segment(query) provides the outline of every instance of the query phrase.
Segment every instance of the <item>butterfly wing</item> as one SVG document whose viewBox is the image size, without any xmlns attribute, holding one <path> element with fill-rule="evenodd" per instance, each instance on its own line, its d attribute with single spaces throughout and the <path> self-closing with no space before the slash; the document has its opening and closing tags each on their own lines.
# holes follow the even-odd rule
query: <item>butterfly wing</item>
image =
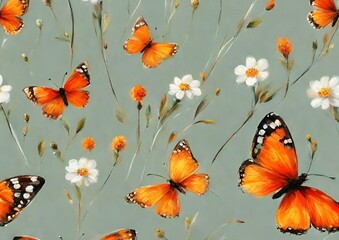
<svg viewBox="0 0 339 240">
<path fill-rule="evenodd" d="M 137 234 L 135 230 L 131 229 L 120 229 L 116 231 L 107 235 L 100 239 L 101 240 L 136 240 L 137 238 Z"/>
<path fill-rule="evenodd" d="M 180 203 L 179 199 L 178 192 L 175 188 L 172 187 L 165 195 L 165 196 L 160 199 L 157 205 L 156 211 L 159 216 L 166 218 L 173 218 L 179 216 L 180 210 Z"/>
<path fill-rule="evenodd" d="M 4 226 L 15 219 L 25 208 L 33 199 L 43 186 L 45 182 L 44 178 L 37 176 L 18 176 L 7 179 L 0 182 L 0 226 Z"/>
<path fill-rule="evenodd" d="M 288 180 L 297 178 L 298 174 L 298 163 L 294 144 L 291 135 L 287 126 L 281 117 L 274 113 L 268 113 L 263 119 L 258 126 L 258 128 L 252 143 L 252 159 L 249 159 L 243 162 L 239 169 L 239 175 L 240 179 L 239 186 L 241 186 L 244 192 L 247 192 L 255 195 L 258 197 L 270 194 L 288 185 Z"/>
<path fill-rule="evenodd" d="M 194 157 L 191 151 L 189 144 L 187 140 L 183 139 L 177 143 L 172 152 L 170 160 L 170 177 L 172 181 L 185 189 L 197 194 L 201 195 L 205 193 L 208 189 L 209 183 L 209 176 L 203 173 L 201 174 L 194 174 L 198 169 L 199 165 L 197 161 Z"/>
<path fill-rule="evenodd" d="M 17 236 L 12 239 L 14 240 L 39 240 L 39 239 L 34 237 L 28 236 Z"/>
<path fill-rule="evenodd" d="M 334 0 L 310 0 L 311 5 L 316 7 L 316 10 L 313 11 L 308 14 L 308 20 L 313 27 L 317 29 L 320 29 L 325 27 L 331 23 L 332 21 L 332 27 L 334 26 L 338 19 L 339 15 L 339 13 L 335 4 Z"/>
<path fill-rule="evenodd" d="M 321 231 L 335 232 L 339 230 L 339 204 L 328 195 L 317 189 L 309 187 L 300 186 L 300 187 L 287 193 L 280 204 L 276 216 L 278 227 L 282 232 L 286 233 L 286 232 L 300 235 L 306 232 L 310 228 L 311 224 L 317 229 Z"/>
<path fill-rule="evenodd" d="M 29 5 L 29 0 L 8 0 L 0 12 L 0 23 L 2 24 L 3 28 L 7 34 L 12 35 L 18 34 L 22 29 L 24 25 L 23 20 L 19 17 L 23 15 L 27 12 Z"/>
<path fill-rule="evenodd" d="M 142 57 L 142 61 L 145 67 L 152 68 L 154 68 L 158 66 L 162 61 L 163 60 L 167 59 L 175 55 L 180 47 L 177 44 L 173 43 L 165 43 L 151 42 L 147 48 L 145 50 Z"/>
<path fill-rule="evenodd" d="M 152 41 L 152 38 L 151 33 L 147 24 L 143 17 L 139 17 L 135 23 L 133 28 L 132 31 L 132 37 L 128 39 L 125 43 L 123 47 L 125 51 L 129 54 L 133 54 L 140 53 L 145 50 L 146 46 Z"/>
<path fill-rule="evenodd" d="M 139 188 L 133 191 L 126 195 L 125 200 L 129 203 L 135 203 L 144 208 L 150 207 L 158 203 L 160 199 L 164 197 L 170 190 L 171 188 L 170 184 L 167 183 L 165 184 L 150 185 Z"/>
<path fill-rule="evenodd" d="M 85 107 L 87 104 L 89 100 L 89 92 L 84 90 L 82 90 L 82 88 L 87 87 L 90 83 L 89 65 L 88 65 L 87 61 L 83 61 L 85 62 L 80 63 L 72 73 L 66 82 L 64 86 L 65 93 L 66 95 L 67 101 L 76 107 L 81 108 Z"/>
</svg>

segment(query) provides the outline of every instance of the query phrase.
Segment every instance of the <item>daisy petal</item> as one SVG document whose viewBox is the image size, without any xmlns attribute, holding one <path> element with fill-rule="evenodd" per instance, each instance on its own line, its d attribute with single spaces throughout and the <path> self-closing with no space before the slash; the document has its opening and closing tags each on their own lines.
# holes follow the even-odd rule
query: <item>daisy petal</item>
<svg viewBox="0 0 339 240">
<path fill-rule="evenodd" d="M 326 99 L 323 99 L 321 105 L 322 109 L 328 109 L 330 105 L 329 99 L 328 98 L 324 98 Z"/>
<path fill-rule="evenodd" d="M 247 68 L 251 68 L 255 67 L 257 63 L 255 58 L 250 56 L 246 58 L 246 66 Z"/>
<path fill-rule="evenodd" d="M 192 94 L 191 90 L 187 90 L 186 93 L 187 97 L 190 99 L 194 98 L 193 97 L 193 92 Z"/>
<path fill-rule="evenodd" d="M 257 69 L 260 71 L 266 70 L 268 67 L 268 62 L 265 58 L 261 58 L 263 59 L 258 60 Z"/>
<path fill-rule="evenodd" d="M 188 74 L 184 76 L 183 75 L 182 82 L 186 83 L 190 83 L 193 79 L 193 78 L 191 74 Z"/>
<path fill-rule="evenodd" d="M 182 83 L 182 80 L 180 78 L 176 77 L 174 79 L 174 84 L 178 86 Z"/>
<path fill-rule="evenodd" d="M 254 78 L 250 77 L 251 78 L 247 78 L 246 83 L 248 86 L 254 86 L 256 84 L 257 80 L 258 79 Z"/>
<path fill-rule="evenodd" d="M 237 75 L 245 75 L 247 68 L 243 65 L 238 65 L 238 66 L 234 68 L 234 74 Z"/>
<path fill-rule="evenodd" d="M 196 80 L 194 80 L 190 83 L 190 87 L 192 88 L 196 88 L 200 87 L 200 81 Z"/>
<path fill-rule="evenodd" d="M 322 99 L 318 97 L 318 98 L 313 99 L 311 102 L 311 106 L 314 108 L 318 108 L 322 103 Z"/>
<path fill-rule="evenodd" d="M 268 79 L 269 73 L 266 71 L 261 71 L 263 72 L 259 72 L 258 76 L 257 76 L 260 81 L 262 81 L 266 79 L 267 77 Z"/>
<path fill-rule="evenodd" d="M 327 76 L 323 76 L 320 80 L 320 81 L 322 88 L 327 88 L 329 85 L 329 79 L 331 79 Z"/>
<path fill-rule="evenodd" d="M 178 91 L 175 95 L 176 98 L 180 100 L 184 97 L 185 92 L 180 90 L 181 91 Z"/>
<path fill-rule="evenodd" d="M 333 88 L 337 86 L 339 82 L 339 77 L 337 76 L 335 76 L 331 78 L 329 82 L 329 88 Z"/>
<path fill-rule="evenodd" d="M 236 82 L 239 84 L 244 83 L 246 81 L 247 77 L 246 75 L 241 75 L 237 77 Z"/>
<path fill-rule="evenodd" d="M 195 96 L 200 96 L 202 92 L 201 92 L 200 88 L 192 88 L 191 91 Z"/>
</svg>

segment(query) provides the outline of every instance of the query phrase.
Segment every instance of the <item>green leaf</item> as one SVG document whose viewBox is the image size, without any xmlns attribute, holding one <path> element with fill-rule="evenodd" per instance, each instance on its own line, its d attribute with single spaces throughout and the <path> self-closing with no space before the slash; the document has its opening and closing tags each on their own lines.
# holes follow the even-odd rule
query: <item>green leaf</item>
<svg viewBox="0 0 339 240">
<path fill-rule="evenodd" d="M 103 33 L 105 33 L 110 22 L 110 18 L 108 13 L 107 12 L 104 14 L 103 23 L 103 31 L 102 29 Z"/>
<path fill-rule="evenodd" d="M 166 112 L 168 108 L 168 101 L 166 93 L 165 93 L 162 99 L 161 100 L 159 110 L 159 116 L 158 116 L 160 120 L 163 117 Z"/>
<path fill-rule="evenodd" d="M 38 153 L 39 157 L 42 157 L 44 155 L 45 149 L 45 142 L 46 141 L 42 140 L 39 142 L 37 149 L 38 147 Z"/>
<path fill-rule="evenodd" d="M 206 108 L 206 107 L 208 103 L 207 100 L 207 96 L 205 96 L 201 101 L 197 108 L 195 112 L 193 120 L 194 119 Z"/>
<path fill-rule="evenodd" d="M 63 36 L 65 35 L 58 37 L 55 38 L 58 40 L 62 42 L 65 42 L 70 43 L 70 41 L 69 36 Z"/>
<path fill-rule="evenodd" d="M 77 134 L 84 128 L 86 120 L 86 117 L 83 117 L 78 123 L 76 130 L 76 134 Z"/>
<path fill-rule="evenodd" d="M 63 118 L 60 119 L 62 123 L 68 134 L 69 136 L 70 132 L 70 126 L 68 122 L 69 121 L 67 121 Z"/>
<path fill-rule="evenodd" d="M 146 117 L 146 127 L 147 129 L 150 125 L 151 117 L 151 107 L 149 104 L 146 109 L 145 115 Z"/>
<path fill-rule="evenodd" d="M 252 20 L 252 21 L 248 23 L 247 28 L 255 28 L 262 23 L 262 19 L 260 18 L 256 18 Z"/>
<path fill-rule="evenodd" d="M 69 192 L 65 189 L 64 188 L 64 193 L 69 203 L 73 206 L 74 201 L 73 200 Z"/>
</svg>

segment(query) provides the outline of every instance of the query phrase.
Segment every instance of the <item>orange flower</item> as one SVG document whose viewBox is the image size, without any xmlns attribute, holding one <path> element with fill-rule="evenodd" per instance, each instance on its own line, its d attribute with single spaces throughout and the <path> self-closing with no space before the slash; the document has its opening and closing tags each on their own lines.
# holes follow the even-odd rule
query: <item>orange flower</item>
<svg viewBox="0 0 339 240">
<path fill-rule="evenodd" d="M 96 144 L 94 139 L 91 137 L 87 137 L 83 139 L 82 143 L 82 147 L 86 150 L 92 151 L 95 147 Z"/>
<path fill-rule="evenodd" d="M 125 137 L 126 136 L 119 135 L 121 136 L 116 136 L 112 141 L 112 149 L 118 151 L 116 152 L 120 152 L 122 151 L 126 148 L 127 142 L 127 141 Z"/>
<path fill-rule="evenodd" d="M 273 0 L 269 0 L 266 4 L 266 10 L 268 11 L 272 10 L 275 6 L 275 1 Z"/>
<path fill-rule="evenodd" d="M 140 102 L 146 97 L 147 93 L 145 88 L 141 85 L 136 85 L 131 89 L 130 93 L 132 98 L 136 101 Z"/>
<path fill-rule="evenodd" d="M 284 59 L 288 59 L 289 55 L 291 52 L 293 48 L 292 44 L 288 38 L 281 38 L 281 36 L 278 40 L 277 45 L 278 51 L 286 58 Z"/>
</svg>

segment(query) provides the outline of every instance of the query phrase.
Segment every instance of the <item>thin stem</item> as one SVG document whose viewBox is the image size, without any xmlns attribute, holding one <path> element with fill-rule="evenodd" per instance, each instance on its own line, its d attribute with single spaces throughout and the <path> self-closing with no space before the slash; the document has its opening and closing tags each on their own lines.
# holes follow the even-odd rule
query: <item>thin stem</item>
<svg viewBox="0 0 339 240">
<path fill-rule="evenodd" d="M 289 88 L 290 82 L 290 76 L 291 70 L 289 65 L 290 63 L 288 59 L 288 58 L 286 59 L 287 73 L 288 75 L 286 85 L 284 96 L 285 99 L 286 96 Z"/>
<path fill-rule="evenodd" d="M 105 52 L 104 46 L 103 33 L 101 24 L 101 20 L 102 20 L 100 16 L 96 16 L 98 17 L 98 23 L 100 32 L 99 34 L 96 28 L 95 22 L 93 20 L 93 25 L 100 47 L 100 49 L 103 61 L 104 61 L 105 70 L 108 77 L 108 81 L 110 86 L 110 88 L 114 97 L 117 102 L 118 103 L 119 103 L 113 84 L 110 73 L 108 69 L 107 58 Z M 101 11 L 100 14 L 101 16 Z"/>
<path fill-rule="evenodd" d="M 139 146 L 140 140 L 140 110 L 138 107 L 137 120 L 137 143 Z"/>
<path fill-rule="evenodd" d="M 74 25 L 74 14 L 73 9 L 71 3 L 71 2 L 72 1 L 68 0 L 69 8 L 70 8 L 71 18 L 71 23 L 72 29 L 71 34 L 70 51 L 71 58 L 70 65 L 70 69 L 72 66 L 74 51 L 74 37 L 75 33 L 74 35 L 75 30 Z"/>
<path fill-rule="evenodd" d="M 93 196 L 92 199 L 89 204 L 82 218 L 82 220 L 85 219 L 86 215 L 87 215 L 88 211 L 94 202 L 96 198 L 101 192 L 107 183 L 111 176 L 114 169 L 114 168 L 118 162 L 119 154 L 120 153 L 118 153 L 116 158 L 111 168 L 109 173 L 104 182 L 101 186 L 101 187 L 97 189 L 97 190 Z"/>
<path fill-rule="evenodd" d="M 248 114 L 247 118 L 244 121 L 236 131 L 232 133 L 232 134 L 223 144 L 217 152 L 214 157 L 212 161 L 212 165 L 220 153 L 229 141 L 239 132 L 250 119 L 253 115 L 256 109 L 253 107 Z"/>
<path fill-rule="evenodd" d="M 29 166 L 28 160 L 21 146 L 17 136 L 12 126 L 6 113 L 4 108 L 3 108 L 2 104 L 0 104 L 0 108 L 1 110 L 4 114 L 8 128 L 9 128 L 10 133 L 16 144 L 24 159 L 26 165 Z"/>
</svg>

